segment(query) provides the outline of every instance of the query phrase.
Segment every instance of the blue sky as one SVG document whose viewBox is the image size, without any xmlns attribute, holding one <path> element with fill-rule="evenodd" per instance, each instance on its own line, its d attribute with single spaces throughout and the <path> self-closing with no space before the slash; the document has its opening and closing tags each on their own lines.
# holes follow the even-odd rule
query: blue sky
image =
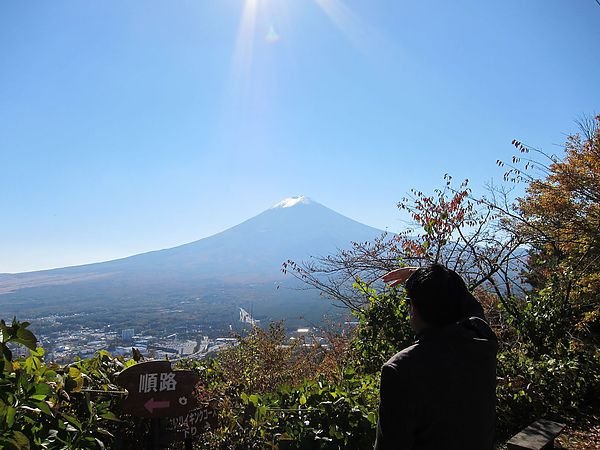
<svg viewBox="0 0 600 450">
<path fill-rule="evenodd" d="M 371 226 L 397 231 L 405 225 L 394 205 L 413 187 L 427 192 L 441 185 L 445 172 L 457 179 L 469 178 L 475 191 L 503 176 L 494 161 L 510 158 L 512 138 L 558 154 L 567 134 L 577 130 L 574 121 L 582 115 L 600 113 L 600 7 L 594 0 L 416 1 L 392 0 L 324 0 L 66 1 L 0 2 L 0 272 L 17 272 L 100 261 L 185 243 L 216 233 L 257 214 L 286 197 L 303 194 L 339 212 Z"/>
</svg>

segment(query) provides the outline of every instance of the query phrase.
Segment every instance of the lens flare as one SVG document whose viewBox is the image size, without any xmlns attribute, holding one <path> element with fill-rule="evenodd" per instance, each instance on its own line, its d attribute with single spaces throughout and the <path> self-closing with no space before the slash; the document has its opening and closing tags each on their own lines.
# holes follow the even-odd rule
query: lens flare
<svg viewBox="0 0 600 450">
<path fill-rule="evenodd" d="M 279 41 L 280 37 L 275 28 L 273 25 L 271 25 L 267 34 L 265 37 L 265 40 L 270 43 L 275 43 Z"/>
</svg>

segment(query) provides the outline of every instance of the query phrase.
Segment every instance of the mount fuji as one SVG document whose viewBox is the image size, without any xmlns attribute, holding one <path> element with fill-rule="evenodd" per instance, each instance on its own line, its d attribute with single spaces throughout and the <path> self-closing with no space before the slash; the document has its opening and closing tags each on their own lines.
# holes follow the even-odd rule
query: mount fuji
<svg viewBox="0 0 600 450">
<path fill-rule="evenodd" d="M 313 310 L 315 303 L 316 292 L 293 289 L 295 281 L 281 273 L 281 263 L 289 259 L 299 261 L 315 256 L 323 256 L 350 246 L 352 241 L 367 241 L 381 235 L 382 231 L 352 220 L 304 196 L 287 198 L 254 217 L 215 235 L 173 248 L 149 252 L 111 261 L 72 267 L 16 274 L 0 274 L 0 317 L 39 315 L 95 311 L 122 311 L 134 305 L 139 309 L 147 304 L 168 306 L 184 299 L 194 299 L 196 307 L 205 308 L 209 316 L 212 310 L 207 305 L 220 306 L 252 303 L 254 309 L 267 318 L 281 318 L 290 314 L 304 314 L 305 309 Z M 318 305 L 327 303 L 320 299 Z"/>
</svg>

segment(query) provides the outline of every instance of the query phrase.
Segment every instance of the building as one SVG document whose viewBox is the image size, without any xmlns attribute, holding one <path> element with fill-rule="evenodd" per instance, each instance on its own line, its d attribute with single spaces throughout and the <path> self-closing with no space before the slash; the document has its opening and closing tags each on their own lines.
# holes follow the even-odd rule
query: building
<svg viewBox="0 0 600 450">
<path fill-rule="evenodd" d="M 130 341 L 133 339 L 134 333 L 134 329 L 124 329 L 123 328 L 121 337 L 123 341 Z"/>
</svg>

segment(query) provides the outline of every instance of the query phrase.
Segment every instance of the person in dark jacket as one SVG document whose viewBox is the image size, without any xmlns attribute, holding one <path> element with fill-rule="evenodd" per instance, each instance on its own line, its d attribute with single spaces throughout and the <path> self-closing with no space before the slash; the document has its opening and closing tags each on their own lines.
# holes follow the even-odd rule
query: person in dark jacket
<svg viewBox="0 0 600 450">
<path fill-rule="evenodd" d="M 384 364 L 381 373 L 380 402 L 375 450 L 489 450 L 493 448 L 495 425 L 495 400 L 497 339 L 485 320 L 482 307 L 468 291 L 462 278 L 454 272 L 438 264 L 421 268 L 404 268 L 388 273 L 383 280 L 393 285 L 404 283 L 408 299 L 411 325 L 418 336 L 415 344 L 399 352 Z"/>
</svg>

